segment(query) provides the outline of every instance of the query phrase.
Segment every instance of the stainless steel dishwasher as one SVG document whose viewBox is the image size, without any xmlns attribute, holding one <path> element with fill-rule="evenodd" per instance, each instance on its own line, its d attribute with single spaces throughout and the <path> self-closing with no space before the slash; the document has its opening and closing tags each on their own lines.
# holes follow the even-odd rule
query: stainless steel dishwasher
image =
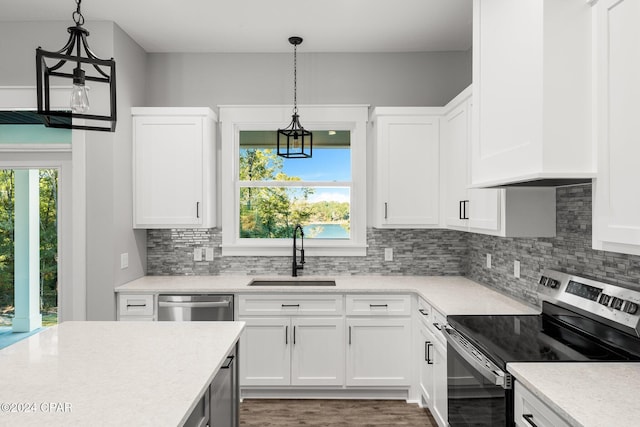
<svg viewBox="0 0 640 427">
<path fill-rule="evenodd" d="M 234 318 L 233 308 L 234 302 L 233 295 L 211 295 L 207 294 L 169 295 L 161 294 L 158 298 L 158 321 L 232 321 Z"/>
<path fill-rule="evenodd" d="M 227 357 L 211 384 L 207 395 L 209 402 L 203 403 L 202 417 L 197 417 L 193 425 L 205 425 L 213 427 L 237 427 L 239 423 L 239 413 L 238 409 L 239 395 L 239 388 L 237 362 L 238 350 L 236 346 Z M 234 295 L 189 294 L 175 295 L 160 294 L 158 298 L 158 321 L 234 321 Z"/>
</svg>

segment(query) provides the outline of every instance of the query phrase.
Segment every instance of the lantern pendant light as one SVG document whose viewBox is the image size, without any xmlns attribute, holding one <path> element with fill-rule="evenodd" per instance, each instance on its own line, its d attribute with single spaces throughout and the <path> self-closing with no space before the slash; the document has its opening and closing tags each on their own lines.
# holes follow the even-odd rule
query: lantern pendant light
<svg viewBox="0 0 640 427">
<path fill-rule="evenodd" d="M 40 46 L 36 50 L 37 92 L 38 113 L 42 118 L 45 126 L 52 127 L 115 132 L 116 120 L 116 83 L 115 62 L 112 58 L 108 60 L 98 58 L 89 48 L 87 40 L 89 33 L 83 26 L 85 21 L 80 9 L 81 0 L 75 0 L 77 5 L 76 11 L 71 14 L 76 26 L 68 27 L 69 39 L 63 48 L 55 52 L 43 50 Z M 89 101 L 87 82 L 94 82 L 96 87 L 108 85 L 109 100 L 108 113 L 103 114 L 91 113 L 91 107 Z M 51 110 L 51 90 L 52 76 L 54 83 L 65 82 L 72 83 L 69 106 L 69 111 Z M 85 119 L 85 125 L 74 125 L 71 119 Z M 85 65 L 86 70 L 81 67 Z"/>
<path fill-rule="evenodd" d="M 278 129 L 277 134 L 277 155 L 286 158 L 312 158 L 312 133 L 304 128 L 300 123 L 297 106 L 297 46 L 302 43 L 303 39 L 295 36 L 288 39 L 290 43 L 294 46 L 294 103 L 292 119 L 289 125 L 283 129 Z"/>
</svg>

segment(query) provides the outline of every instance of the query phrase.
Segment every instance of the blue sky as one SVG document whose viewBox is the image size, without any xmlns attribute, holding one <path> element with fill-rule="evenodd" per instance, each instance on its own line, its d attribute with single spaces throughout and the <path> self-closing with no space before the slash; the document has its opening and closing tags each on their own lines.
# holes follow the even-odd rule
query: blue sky
<svg viewBox="0 0 640 427">
<path fill-rule="evenodd" d="M 299 176 L 302 180 L 315 181 L 351 181 L 351 160 L 350 158 L 351 150 L 345 149 L 331 149 L 319 148 L 313 150 L 312 158 L 294 159 L 284 159 L 284 163 L 283 172 L 291 176 Z M 310 202 L 325 201 L 331 201 L 346 202 L 350 201 L 349 188 L 317 188 L 314 194 L 309 197 Z"/>
<path fill-rule="evenodd" d="M 290 159 L 284 159 L 283 173 L 292 176 L 299 176 L 302 180 L 313 181 L 351 181 L 351 157 L 350 159 L 351 150 L 347 149 L 334 149 L 318 148 L 313 150 L 312 158 Z"/>
</svg>

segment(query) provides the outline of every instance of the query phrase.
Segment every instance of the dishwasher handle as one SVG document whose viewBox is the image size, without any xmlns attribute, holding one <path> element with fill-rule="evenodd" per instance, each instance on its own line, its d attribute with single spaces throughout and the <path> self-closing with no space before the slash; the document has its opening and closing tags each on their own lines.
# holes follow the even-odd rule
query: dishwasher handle
<svg viewBox="0 0 640 427">
<path fill-rule="evenodd" d="M 511 375 L 503 371 L 472 345 L 455 329 L 448 325 L 443 325 L 442 329 L 447 342 L 457 354 L 467 362 L 479 373 L 493 384 L 504 389 L 511 389 L 512 381 Z"/>
<path fill-rule="evenodd" d="M 173 307 L 196 308 L 206 308 L 225 307 L 230 306 L 231 302 L 230 300 L 225 300 L 221 301 L 209 301 L 197 302 L 175 301 L 159 301 L 158 304 L 159 307 Z"/>
</svg>

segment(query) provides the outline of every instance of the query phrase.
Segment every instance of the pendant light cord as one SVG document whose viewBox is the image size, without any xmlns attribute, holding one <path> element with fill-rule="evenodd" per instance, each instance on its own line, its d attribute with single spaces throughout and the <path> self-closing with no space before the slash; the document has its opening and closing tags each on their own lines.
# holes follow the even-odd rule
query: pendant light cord
<svg viewBox="0 0 640 427">
<path fill-rule="evenodd" d="M 294 109 L 293 111 L 296 115 L 298 111 L 297 106 L 297 45 L 294 45 Z"/>
</svg>

